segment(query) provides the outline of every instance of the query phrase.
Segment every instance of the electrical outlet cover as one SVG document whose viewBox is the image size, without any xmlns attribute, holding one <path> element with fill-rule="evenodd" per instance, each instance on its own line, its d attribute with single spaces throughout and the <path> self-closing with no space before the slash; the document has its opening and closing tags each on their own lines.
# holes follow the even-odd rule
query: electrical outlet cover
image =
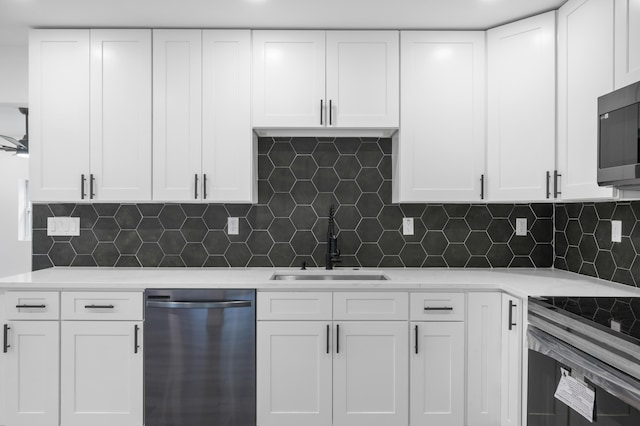
<svg viewBox="0 0 640 426">
<path fill-rule="evenodd" d="M 414 219 L 412 218 L 403 218 L 403 235 L 414 235 Z"/>
<path fill-rule="evenodd" d="M 238 235 L 239 233 L 239 218 L 237 217 L 229 217 L 228 220 L 228 234 L 231 235 Z"/>
<path fill-rule="evenodd" d="M 611 223 L 611 238 L 612 242 L 621 242 L 622 221 L 618 220 L 612 220 Z"/>
<path fill-rule="evenodd" d="M 527 232 L 527 219 L 525 218 L 516 218 L 516 236 L 526 236 Z"/>
<path fill-rule="evenodd" d="M 47 217 L 47 236 L 80 236 L 80 217 Z"/>
</svg>

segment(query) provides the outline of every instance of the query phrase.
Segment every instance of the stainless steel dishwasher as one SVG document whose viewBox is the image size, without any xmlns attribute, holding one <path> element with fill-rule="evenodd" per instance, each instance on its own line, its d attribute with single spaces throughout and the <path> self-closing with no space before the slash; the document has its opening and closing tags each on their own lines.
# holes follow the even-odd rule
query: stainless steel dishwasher
<svg viewBox="0 0 640 426">
<path fill-rule="evenodd" d="M 170 290 L 152 289 L 145 292 L 145 320 L 144 324 L 145 362 L 145 426 L 256 426 L 255 397 L 255 290 Z"/>
</svg>

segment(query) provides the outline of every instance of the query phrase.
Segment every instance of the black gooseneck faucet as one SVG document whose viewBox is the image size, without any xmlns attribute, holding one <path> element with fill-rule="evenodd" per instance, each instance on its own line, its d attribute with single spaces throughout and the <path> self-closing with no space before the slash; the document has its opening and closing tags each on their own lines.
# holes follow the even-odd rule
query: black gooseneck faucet
<svg viewBox="0 0 640 426">
<path fill-rule="evenodd" d="M 328 223 L 327 236 L 326 268 L 328 270 L 332 270 L 335 264 L 341 262 L 340 255 L 340 251 L 338 248 L 338 239 L 335 233 L 334 220 L 335 212 L 335 208 L 333 204 L 330 207 Z"/>
</svg>

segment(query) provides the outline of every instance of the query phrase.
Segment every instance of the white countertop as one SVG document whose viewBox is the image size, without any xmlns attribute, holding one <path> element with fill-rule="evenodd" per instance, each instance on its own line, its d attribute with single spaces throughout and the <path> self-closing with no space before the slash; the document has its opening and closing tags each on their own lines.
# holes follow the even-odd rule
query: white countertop
<svg viewBox="0 0 640 426">
<path fill-rule="evenodd" d="M 168 268 L 64 268 L 59 267 L 1 278 L 0 288 L 6 289 L 53 290 L 122 290 L 137 291 L 149 288 L 255 288 L 261 290 L 448 290 L 475 290 L 480 291 L 501 290 L 520 297 L 533 296 L 640 297 L 640 289 L 555 269 L 447 269 L 443 268 L 334 270 L 314 269 L 309 270 L 269 268 L 212 268 L 208 269 Z M 351 281 L 347 280 L 317 281 L 277 281 L 269 280 L 276 273 L 299 273 L 310 274 L 329 273 L 342 275 L 353 274 L 383 274 L 389 278 L 383 281 L 377 280 Z"/>
</svg>

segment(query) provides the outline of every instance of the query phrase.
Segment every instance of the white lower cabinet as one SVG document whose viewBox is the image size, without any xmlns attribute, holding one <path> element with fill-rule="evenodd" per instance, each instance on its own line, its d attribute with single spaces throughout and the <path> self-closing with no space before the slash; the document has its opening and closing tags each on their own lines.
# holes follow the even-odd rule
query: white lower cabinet
<svg viewBox="0 0 640 426">
<path fill-rule="evenodd" d="M 7 426 L 58 426 L 59 411 L 59 321 L 9 321 L 4 324 L 6 338 L 4 342 L 3 361 L 5 365 L 6 379 L 5 421 Z"/>
<path fill-rule="evenodd" d="M 335 324 L 336 346 L 334 351 L 333 398 L 333 424 L 339 426 L 399 426 L 408 424 L 408 365 L 407 356 L 408 348 L 407 323 L 403 321 L 388 321 L 378 322 L 374 321 L 350 322 L 346 321 Z"/>
<path fill-rule="evenodd" d="M 63 321 L 61 328 L 61 426 L 138 426 L 143 424 L 143 381 L 142 322 L 126 321 Z"/>
<path fill-rule="evenodd" d="M 257 425 L 262 426 L 330 426 L 332 422 L 332 368 L 331 321 L 257 321 Z"/>
<path fill-rule="evenodd" d="M 410 385 L 411 395 L 411 425 L 459 426 L 464 424 L 464 385 L 465 381 L 464 370 L 465 353 L 464 348 L 464 322 L 411 322 L 411 328 L 415 333 L 413 351 L 411 355 L 411 381 Z"/>
</svg>

